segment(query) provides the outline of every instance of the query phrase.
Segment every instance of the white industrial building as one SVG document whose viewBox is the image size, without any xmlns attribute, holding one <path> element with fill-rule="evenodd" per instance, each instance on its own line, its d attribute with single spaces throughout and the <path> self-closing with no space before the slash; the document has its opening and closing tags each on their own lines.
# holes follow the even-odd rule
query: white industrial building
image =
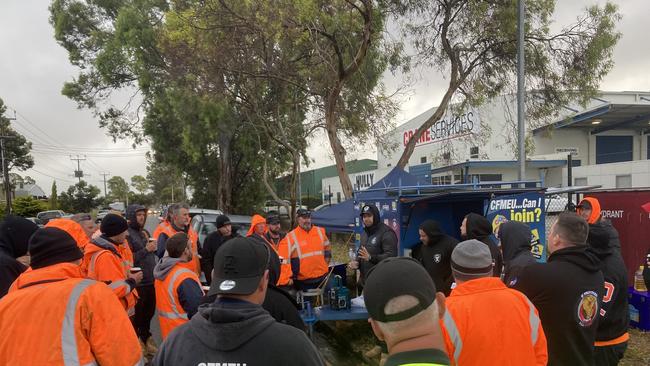
<svg viewBox="0 0 650 366">
<path fill-rule="evenodd" d="M 538 128 L 529 130 L 526 170 L 526 180 L 542 182 L 547 187 L 567 186 L 567 155 L 572 154 L 572 173 L 574 185 L 601 185 L 606 188 L 650 187 L 650 92 L 603 92 L 596 98 L 591 99 L 586 107 L 572 105 L 564 107 L 558 119 L 534 123 Z M 499 181 L 514 181 L 518 179 L 516 112 L 515 95 L 505 95 L 491 100 L 480 107 L 459 111 L 449 110 L 444 117 L 424 133 L 411 156 L 407 170 L 419 177 L 422 184 L 440 184 Z M 389 143 L 378 151 L 378 170 L 356 173 L 352 180 L 354 186 L 356 176 L 372 176 L 375 181 L 384 176 L 398 161 L 406 143 L 416 129 L 436 111 L 435 107 L 399 126 L 386 136 Z M 333 193 L 340 189 L 338 177 L 323 179 L 323 187 L 330 186 Z"/>
</svg>

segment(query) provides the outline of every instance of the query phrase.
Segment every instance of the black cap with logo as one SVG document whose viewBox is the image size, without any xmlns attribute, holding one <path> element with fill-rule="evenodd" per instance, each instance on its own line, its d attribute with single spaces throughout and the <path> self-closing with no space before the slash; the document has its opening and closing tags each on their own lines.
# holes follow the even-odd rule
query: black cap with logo
<svg viewBox="0 0 650 366">
<path fill-rule="evenodd" d="M 297 216 L 300 217 L 310 217 L 311 215 L 311 211 L 307 209 L 305 209 L 301 208 L 297 210 Z"/>
<path fill-rule="evenodd" d="M 238 237 L 228 241 L 221 246 L 217 252 L 214 259 L 214 272 L 212 284 L 208 294 L 209 295 L 219 294 L 220 295 L 232 294 L 237 295 L 248 295 L 254 293 L 258 286 L 268 266 L 270 258 L 270 253 L 268 247 L 249 238 Z"/>
<path fill-rule="evenodd" d="M 389 322 L 405 320 L 419 313 L 429 307 L 436 300 L 436 290 L 434 282 L 421 264 L 411 257 L 392 257 L 383 260 L 373 267 L 369 272 L 363 292 L 366 308 L 371 318 L 380 322 Z M 409 309 L 393 314 L 385 314 L 385 308 L 389 301 L 402 295 L 409 295 L 414 297 L 418 300 L 418 304 Z"/>
</svg>

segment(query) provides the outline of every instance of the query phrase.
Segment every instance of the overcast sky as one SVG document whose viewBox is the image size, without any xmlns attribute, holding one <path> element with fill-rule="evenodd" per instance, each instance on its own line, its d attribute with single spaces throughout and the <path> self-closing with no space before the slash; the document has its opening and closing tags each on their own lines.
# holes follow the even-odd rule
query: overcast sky
<svg viewBox="0 0 650 366">
<path fill-rule="evenodd" d="M 70 160 L 69 155 L 86 155 L 87 160 L 81 162 L 82 170 L 91 176 L 87 180 L 103 189 L 101 172 L 108 172 L 128 179 L 135 174 L 146 175 L 143 146 L 133 151 L 128 141 L 113 142 L 100 127 L 90 111 L 77 109 L 75 103 L 60 94 L 63 83 L 72 79 L 78 73 L 68 62 L 66 51 L 55 42 L 52 28 L 49 23 L 48 0 L 0 0 L 0 96 L 10 108 L 9 117 L 14 109 L 18 112 L 14 127 L 35 144 L 35 168 L 24 173 L 36 179 L 38 184 L 49 194 L 52 181 L 56 179 L 60 191 L 76 181 L 72 176 L 76 163 Z M 618 26 L 623 35 L 614 52 L 615 67 L 603 82 L 601 89 L 611 91 L 635 90 L 650 91 L 650 49 L 647 38 L 647 16 L 650 12 L 650 1 L 644 0 L 617 0 L 623 18 Z M 415 84 L 408 96 L 401 99 L 401 109 L 395 123 L 400 124 L 438 104 L 445 87 L 445 81 L 435 73 L 424 72 L 422 80 Z M 581 9 L 591 4 L 604 1 L 586 0 L 565 1 L 558 1 L 555 18 L 560 25 L 570 22 Z M 332 164 L 331 154 L 323 154 L 322 151 L 329 151 L 327 140 L 321 136 L 311 143 L 309 154 L 314 161 L 310 168 Z M 366 151 L 350 154 L 349 158 L 376 158 L 376 151 L 370 146 Z M 385 81 L 389 88 L 399 84 L 399 80 L 387 74 Z"/>
</svg>

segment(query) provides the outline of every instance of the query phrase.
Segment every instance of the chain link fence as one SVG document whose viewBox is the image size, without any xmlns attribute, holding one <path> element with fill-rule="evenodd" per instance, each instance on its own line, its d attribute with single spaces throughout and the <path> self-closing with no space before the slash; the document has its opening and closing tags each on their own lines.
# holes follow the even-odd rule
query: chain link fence
<svg viewBox="0 0 650 366">
<path fill-rule="evenodd" d="M 572 194 L 572 202 L 569 202 L 567 194 L 556 194 L 554 195 L 548 195 L 545 197 L 546 213 L 546 219 L 545 223 L 546 231 L 546 238 L 548 238 L 550 233 L 550 229 L 557 220 L 560 213 L 567 211 L 575 211 L 576 200 L 576 196 Z"/>
</svg>

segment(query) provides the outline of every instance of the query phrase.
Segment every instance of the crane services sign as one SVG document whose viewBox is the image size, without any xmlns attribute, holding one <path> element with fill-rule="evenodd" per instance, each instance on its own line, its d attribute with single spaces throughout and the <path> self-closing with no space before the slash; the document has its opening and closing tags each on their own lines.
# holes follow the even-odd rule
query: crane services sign
<svg viewBox="0 0 650 366">
<path fill-rule="evenodd" d="M 458 138 L 472 134 L 476 134 L 480 133 L 481 125 L 479 114 L 477 109 L 472 109 L 459 114 L 455 115 L 448 111 L 443 118 L 434 123 L 429 129 L 425 130 L 416 143 L 416 146 L 420 146 L 434 143 Z M 418 129 L 410 129 L 403 132 L 403 145 L 406 146 L 416 133 Z"/>
</svg>

